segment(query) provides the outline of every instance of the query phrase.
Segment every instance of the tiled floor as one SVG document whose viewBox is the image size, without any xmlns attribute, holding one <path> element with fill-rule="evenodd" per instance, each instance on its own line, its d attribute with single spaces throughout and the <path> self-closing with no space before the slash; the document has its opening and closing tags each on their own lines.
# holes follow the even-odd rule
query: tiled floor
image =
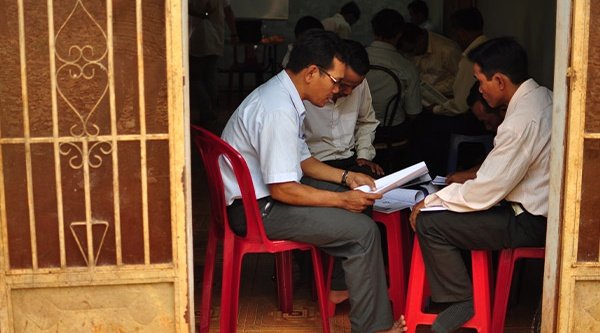
<svg viewBox="0 0 600 333">
<path fill-rule="evenodd" d="M 291 315 L 278 312 L 275 283 L 273 279 L 274 263 L 271 255 L 248 255 L 245 259 L 242 272 L 238 326 L 238 332 L 321 332 L 321 326 L 318 305 L 312 300 L 311 283 L 301 279 L 296 268 L 294 298 L 294 311 Z M 505 332 L 514 333 L 531 332 L 531 321 L 541 294 L 541 282 L 543 263 L 528 260 L 523 266 L 520 287 L 515 294 L 517 301 L 512 300 L 508 312 Z M 204 175 L 198 156 L 193 153 L 193 210 L 195 245 L 195 266 L 196 286 L 200 287 L 201 283 L 206 235 L 206 228 L 209 218 L 208 197 Z M 211 332 L 218 332 L 218 318 L 220 298 L 220 261 L 218 260 L 212 299 Z M 348 318 L 349 304 L 343 304 L 336 309 L 336 315 L 331 320 L 332 332 L 350 332 Z M 219 134 L 228 116 L 235 107 L 236 101 L 221 99 L 221 105 L 226 109 L 217 121 L 204 126 Z M 202 290 L 196 289 L 196 308 L 200 307 L 200 297 Z M 418 332 L 428 332 L 427 327 L 421 327 Z"/>
</svg>

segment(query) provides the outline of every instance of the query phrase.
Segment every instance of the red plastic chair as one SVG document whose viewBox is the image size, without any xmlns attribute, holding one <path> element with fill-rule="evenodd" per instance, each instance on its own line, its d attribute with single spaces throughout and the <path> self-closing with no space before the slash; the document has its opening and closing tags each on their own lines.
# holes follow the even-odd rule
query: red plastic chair
<svg viewBox="0 0 600 333">
<path fill-rule="evenodd" d="M 491 333 L 502 333 L 504 330 L 504 326 L 511 285 L 515 262 L 520 259 L 526 258 L 543 259 L 545 258 L 545 248 L 517 248 L 513 249 L 503 249 L 500 253 L 494 298 L 492 325 Z"/>
<path fill-rule="evenodd" d="M 283 240 L 269 240 L 265 233 L 251 177 L 246 163 L 241 155 L 228 144 L 215 135 L 202 128 L 192 125 L 193 139 L 196 146 L 201 155 L 207 175 L 210 196 L 211 218 L 208 234 L 208 240 L 203 280 L 200 321 L 200 332 L 208 332 L 210 320 L 210 305 L 217 241 L 223 235 L 223 269 L 221 299 L 220 326 L 220 332 L 235 332 L 237 326 L 238 304 L 241 267 L 243 256 L 247 253 L 284 253 L 276 261 L 278 273 L 284 270 L 286 265 L 290 265 L 290 256 L 291 250 L 310 250 L 312 255 L 315 278 L 323 328 L 323 332 L 328 333 L 330 329 L 327 314 L 327 297 L 320 252 L 316 247 L 310 244 Z M 246 217 L 247 234 L 243 236 L 238 236 L 230 229 L 225 205 L 224 188 L 219 162 L 221 156 L 229 161 L 234 172 L 242 194 L 242 200 Z M 290 274 L 286 274 L 284 280 L 288 282 Z M 292 288 L 289 284 L 283 288 Z M 289 266 L 287 272 L 291 271 Z M 280 298 L 282 293 L 280 289 Z"/>
<path fill-rule="evenodd" d="M 373 211 L 372 218 L 375 221 L 382 224 L 386 229 L 386 234 L 388 254 L 388 294 L 392 305 L 393 315 L 396 321 L 404 312 L 406 292 L 407 263 L 410 258 L 408 254 L 410 250 L 409 244 L 410 240 L 409 234 L 410 234 L 407 211 L 403 210 L 390 213 L 386 213 Z M 335 313 L 336 304 L 329 301 L 329 316 L 333 317 Z M 327 275 L 328 277 L 328 289 L 329 291 L 332 272 L 332 265 L 330 265 Z"/>
<path fill-rule="evenodd" d="M 491 324 L 490 280 L 489 277 L 489 251 L 471 251 L 473 284 L 474 309 L 475 313 L 473 317 L 461 327 L 473 328 L 479 332 L 486 333 L 490 332 Z M 426 296 L 427 284 L 425 273 L 425 268 L 422 255 L 417 237 L 415 237 L 408 288 L 406 311 L 405 315 L 409 333 L 415 333 L 417 325 L 431 325 L 436 319 L 437 314 L 425 313 L 423 310 L 424 301 Z"/>
</svg>

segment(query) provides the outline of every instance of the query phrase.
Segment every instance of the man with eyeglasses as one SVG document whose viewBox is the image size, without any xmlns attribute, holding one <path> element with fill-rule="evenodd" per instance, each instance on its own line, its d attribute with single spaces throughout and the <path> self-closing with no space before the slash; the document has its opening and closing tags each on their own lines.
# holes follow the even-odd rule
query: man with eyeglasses
<svg viewBox="0 0 600 333">
<path fill-rule="evenodd" d="M 360 185 L 374 186 L 374 180 L 366 175 L 332 167 L 321 162 L 311 156 L 305 141 L 302 124 L 306 111 L 302 101 L 306 100 L 317 106 L 323 106 L 340 90 L 339 83 L 343 79 L 346 67 L 344 50 L 340 39 L 333 33 L 320 30 L 313 30 L 306 33 L 295 42 L 287 68 L 253 91 L 235 111 L 223 131 L 222 138 L 242 154 L 249 168 L 261 212 L 266 233 L 270 239 L 286 239 L 314 244 L 330 255 L 343 258 L 343 265 L 351 301 L 350 319 L 353 332 L 403 332 L 406 328 L 403 321 L 394 323 L 387 293 L 387 286 L 378 229 L 373 220 L 360 212 L 373 204 L 382 195 L 365 193 L 357 190 L 348 191 L 348 187 L 354 188 Z M 224 168 L 222 172 L 228 206 L 227 210 L 230 224 L 234 231 L 241 234 L 245 233 L 245 218 L 238 185 L 230 169 Z M 312 186 L 300 183 L 303 177 L 313 178 Z"/>
<path fill-rule="evenodd" d="M 321 107 L 313 104 L 309 101 L 303 101 L 307 111 L 304 126 L 307 144 L 312 156 L 327 164 L 341 169 L 365 173 L 371 176 L 380 176 L 384 174 L 383 169 L 377 164 L 372 161 L 376 153 L 372 143 L 375 135 L 375 131 L 379 123 L 375 116 L 370 91 L 365 76 L 369 70 L 369 60 L 367 52 L 361 43 L 350 40 L 344 40 L 348 58 L 344 77 L 339 83 L 339 91 L 333 95 L 332 100 Z"/>
</svg>

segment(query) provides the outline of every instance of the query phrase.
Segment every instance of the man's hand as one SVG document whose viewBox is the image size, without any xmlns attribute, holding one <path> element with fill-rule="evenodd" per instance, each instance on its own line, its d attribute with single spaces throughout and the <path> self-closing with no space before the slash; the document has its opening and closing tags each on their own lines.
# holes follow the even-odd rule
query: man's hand
<svg viewBox="0 0 600 333">
<path fill-rule="evenodd" d="M 479 166 L 477 166 L 470 169 L 462 171 L 451 173 L 447 176 L 446 180 L 446 184 L 457 183 L 463 183 L 467 181 L 468 180 L 475 179 L 479 168 Z"/>
<path fill-rule="evenodd" d="M 368 207 L 373 205 L 375 200 L 382 198 L 382 194 L 374 193 L 366 193 L 359 190 L 352 190 L 350 191 L 342 192 L 338 192 L 342 199 L 342 204 L 341 208 L 354 212 L 359 213 L 363 211 Z"/>
<path fill-rule="evenodd" d="M 348 174 L 346 178 L 346 183 L 349 188 L 353 189 L 359 186 L 364 185 L 368 185 L 373 191 L 375 188 L 375 183 L 373 178 L 365 174 L 356 172 L 348 172 Z"/>
<path fill-rule="evenodd" d="M 384 171 L 381 166 L 376 163 L 373 162 L 366 159 L 360 158 L 359 157 L 356 161 L 359 166 L 368 166 L 375 175 L 382 176 L 385 174 Z"/>
<path fill-rule="evenodd" d="M 420 212 L 421 208 L 425 207 L 425 204 L 424 199 L 412 206 L 412 210 L 409 219 L 412 230 L 416 232 L 416 222 L 418 215 Z"/>
</svg>

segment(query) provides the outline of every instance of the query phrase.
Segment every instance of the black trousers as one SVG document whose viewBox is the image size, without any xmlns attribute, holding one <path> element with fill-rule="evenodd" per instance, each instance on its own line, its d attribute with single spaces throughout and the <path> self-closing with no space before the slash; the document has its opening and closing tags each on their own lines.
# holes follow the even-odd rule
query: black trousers
<svg viewBox="0 0 600 333">
<path fill-rule="evenodd" d="M 546 218 L 542 216 L 535 216 L 525 211 L 516 217 L 511 205 L 506 204 L 483 211 L 466 213 L 459 213 L 447 211 L 437 212 L 421 212 L 417 219 L 417 234 L 420 244 L 431 292 L 432 300 L 436 302 L 455 302 L 462 301 L 472 298 L 472 286 L 466 266 L 461 255 L 461 250 L 500 250 L 506 248 L 529 247 L 537 247 L 545 245 L 546 223 Z"/>
</svg>

